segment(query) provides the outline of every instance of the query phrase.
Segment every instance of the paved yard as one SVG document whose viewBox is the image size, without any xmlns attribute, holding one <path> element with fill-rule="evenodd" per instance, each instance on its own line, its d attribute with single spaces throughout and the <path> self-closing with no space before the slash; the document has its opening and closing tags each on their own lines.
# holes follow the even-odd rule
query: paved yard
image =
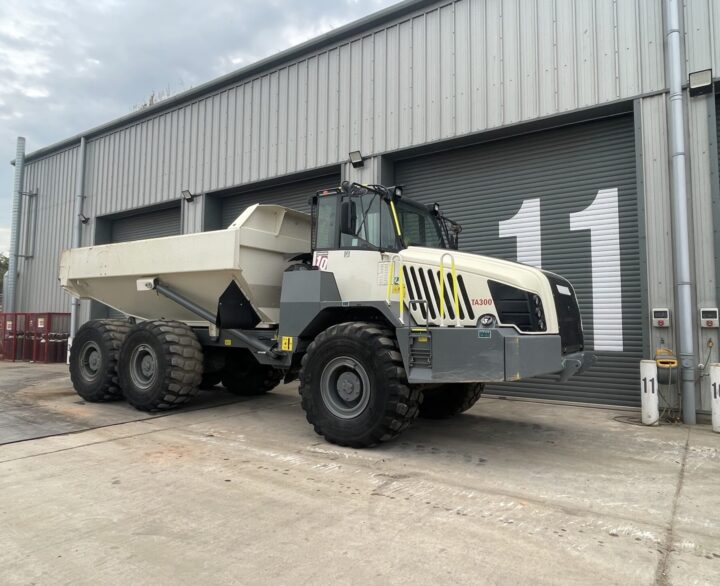
<svg viewBox="0 0 720 586">
<path fill-rule="evenodd" d="M 159 417 L 147 417 L 124 404 L 86 405 L 71 390 L 63 366 L 0 364 L 0 502 L 0 584 L 333 584 L 438 583 L 541 584 L 716 584 L 720 575 L 720 437 L 706 426 L 645 428 L 627 423 L 635 413 L 484 398 L 468 414 L 443 422 L 419 421 L 396 442 L 365 451 L 340 448 L 323 442 L 305 421 L 293 384 L 260 398 L 241 401 L 220 391 L 205 393 L 193 407 Z"/>
</svg>

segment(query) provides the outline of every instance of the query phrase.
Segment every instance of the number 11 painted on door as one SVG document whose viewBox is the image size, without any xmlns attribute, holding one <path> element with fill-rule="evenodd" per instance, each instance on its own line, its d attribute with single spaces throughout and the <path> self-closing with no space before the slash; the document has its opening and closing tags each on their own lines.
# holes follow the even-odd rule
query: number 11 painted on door
<svg viewBox="0 0 720 586">
<path fill-rule="evenodd" d="M 594 349 L 601 351 L 623 351 L 622 296 L 618 194 L 617 188 L 599 190 L 593 202 L 585 209 L 570 214 L 570 231 L 590 230 L 591 243 L 591 261 Z M 540 197 L 524 200 L 519 210 L 512 218 L 499 222 L 499 238 L 515 237 L 516 241 L 518 262 L 542 268 Z"/>
</svg>

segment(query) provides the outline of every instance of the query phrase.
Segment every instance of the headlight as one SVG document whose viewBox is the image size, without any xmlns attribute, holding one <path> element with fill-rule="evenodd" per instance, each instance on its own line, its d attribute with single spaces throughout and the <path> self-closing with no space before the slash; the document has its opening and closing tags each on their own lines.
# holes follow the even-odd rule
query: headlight
<svg viewBox="0 0 720 586">
<path fill-rule="evenodd" d="M 544 332 L 547 327 L 542 300 L 538 294 L 494 281 L 487 281 L 497 314 L 499 324 L 506 325 L 514 325 L 522 331 L 531 332 Z"/>
</svg>

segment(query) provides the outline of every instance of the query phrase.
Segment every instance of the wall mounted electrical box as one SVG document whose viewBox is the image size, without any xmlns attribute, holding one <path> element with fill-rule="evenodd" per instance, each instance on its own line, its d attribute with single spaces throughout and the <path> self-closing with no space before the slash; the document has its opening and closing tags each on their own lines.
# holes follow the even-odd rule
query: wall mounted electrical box
<svg viewBox="0 0 720 586">
<path fill-rule="evenodd" d="M 668 308 L 652 308 L 652 321 L 653 327 L 662 328 L 670 328 L 670 312 Z"/>
<path fill-rule="evenodd" d="M 718 328 L 720 323 L 718 315 L 718 308 L 700 308 L 700 327 L 707 328 Z"/>
</svg>

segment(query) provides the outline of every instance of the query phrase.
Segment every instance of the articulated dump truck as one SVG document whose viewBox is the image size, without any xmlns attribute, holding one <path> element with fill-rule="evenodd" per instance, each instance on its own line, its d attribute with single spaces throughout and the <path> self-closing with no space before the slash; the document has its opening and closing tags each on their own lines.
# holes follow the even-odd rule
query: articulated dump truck
<svg viewBox="0 0 720 586">
<path fill-rule="evenodd" d="M 313 195 L 311 215 L 276 205 L 252 205 L 224 230 L 66 250 L 61 257 L 60 284 L 75 297 L 96 300 L 127 315 L 127 319 L 96 320 L 83 324 L 72 341 L 69 363 L 72 382 L 79 395 L 90 402 L 124 398 L 138 409 L 152 411 L 173 408 L 190 400 L 199 390 L 221 384 L 232 394 L 257 395 L 298 378 L 302 406 L 315 431 L 333 443 L 362 448 L 395 438 L 418 416 L 436 418 L 453 416 L 474 406 L 487 382 L 513 381 L 551 373 L 563 381 L 591 366 L 594 356 L 585 350 L 579 308 L 572 285 L 560 276 L 521 264 L 458 251 L 459 225 L 443 215 L 438 205 L 424 206 L 403 197 L 401 188 L 349 183 Z"/>
</svg>

